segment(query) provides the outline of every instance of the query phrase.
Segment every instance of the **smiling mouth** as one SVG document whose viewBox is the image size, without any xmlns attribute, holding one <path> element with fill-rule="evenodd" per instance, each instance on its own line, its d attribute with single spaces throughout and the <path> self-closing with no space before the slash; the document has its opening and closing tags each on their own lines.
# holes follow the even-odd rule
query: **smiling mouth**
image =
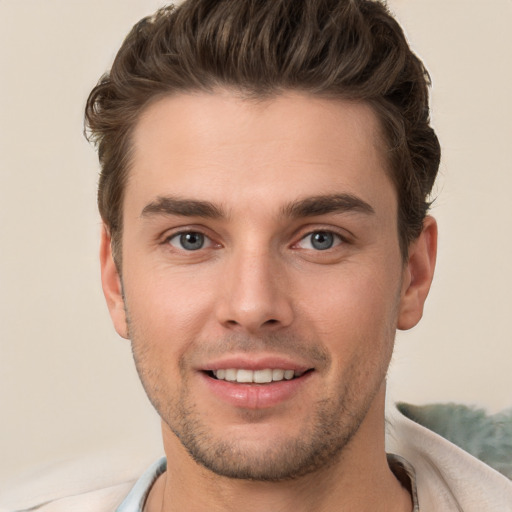
<svg viewBox="0 0 512 512">
<path fill-rule="evenodd" d="M 267 384 L 275 382 L 288 381 L 298 378 L 314 370 L 310 369 L 304 371 L 277 369 L 269 369 L 253 370 L 229 368 L 231 369 L 222 369 L 205 372 L 213 379 L 226 381 L 234 383 L 259 384 Z"/>
</svg>

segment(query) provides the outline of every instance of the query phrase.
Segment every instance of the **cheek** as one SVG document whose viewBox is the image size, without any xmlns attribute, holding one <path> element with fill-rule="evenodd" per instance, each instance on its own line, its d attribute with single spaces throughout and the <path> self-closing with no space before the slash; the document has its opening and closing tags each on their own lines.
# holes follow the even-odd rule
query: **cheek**
<svg viewBox="0 0 512 512">
<path fill-rule="evenodd" d="M 126 300 L 132 334 L 143 338 L 147 344 L 151 345 L 153 351 L 159 352 L 161 357 L 167 358 L 171 357 L 175 358 L 177 352 L 183 352 L 186 348 L 198 335 L 208 318 L 213 299 L 206 288 L 202 284 L 202 280 L 183 272 L 171 272 L 165 269 L 142 272 L 140 265 L 136 272 L 130 273 L 130 280 L 124 283 Z"/>
<path fill-rule="evenodd" d="M 316 335 L 337 352 L 341 358 L 349 358 L 352 353 L 370 350 L 374 353 L 376 347 L 393 341 L 396 326 L 400 284 L 396 272 L 375 272 L 375 266 L 361 267 L 353 267 L 327 277 L 321 281 L 317 279 L 313 283 L 317 290 L 309 298 L 305 295 L 299 306 L 306 324 L 314 325 Z"/>
</svg>

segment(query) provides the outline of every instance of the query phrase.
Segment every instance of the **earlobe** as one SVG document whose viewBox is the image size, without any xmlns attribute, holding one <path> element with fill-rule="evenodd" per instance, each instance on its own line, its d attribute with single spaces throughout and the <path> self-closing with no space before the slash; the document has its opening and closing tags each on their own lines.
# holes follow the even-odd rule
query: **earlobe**
<svg viewBox="0 0 512 512">
<path fill-rule="evenodd" d="M 404 270 L 404 275 L 399 314 L 398 318 L 397 329 L 406 330 L 415 326 L 422 317 L 424 304 L 428 294 L 434 273 L 437 250 L 437 223 L 433 217 L 427 216 L 424 221 L 422 231 L 419 237 L 410 245 L 407 264 Z"/>
<path fill-rule="evenodd" d="M 101 278 L 103 291 L 114 326 L 118 334 L 124 338 L 128 339 L 128 332 L 126 314 L 124 303 L 121 280 L 115 263 L 112 255 L 111 238 L 106 226 L 103 226 L 101 238 L 100 251 Z"/>
</svg>

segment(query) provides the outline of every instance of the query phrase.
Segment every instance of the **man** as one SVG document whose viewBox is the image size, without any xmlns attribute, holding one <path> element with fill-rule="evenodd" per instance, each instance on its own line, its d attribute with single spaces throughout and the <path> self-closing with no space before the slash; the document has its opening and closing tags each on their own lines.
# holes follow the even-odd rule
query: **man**
<svg viewBox="0 0 512 512">
<path fill-rule="evenodd" d="M 512 510 L 512 489 L 506 479 L 448 443 L 404 419 L 396 418 L 393 432 L 397 454 L 385 454 L 385 380 L 397 329 L 410 329 L 420 320 L 434 271 L 437 235 L 436 222 L 428 214 L 428 198 L 439 166 L 439 143 L 429 124 L 428 74 L 408 47 L 402 31 L 380 2 L 332 0 L 189 0 L 177 8 L 165 8 L 136 25 L 124 43 L 111 69 L 89 96 L 86 117 L 92 139 L 97 142 L 102 170 L 98 199 L 104 226 L 101 244 L 102 284 L 114 325 L 120 335 L 131 340 L 136 366 L 149 398 L 161 417 L 165 457 L 148 470 L 127 494 L 126 488 L 91 490 L 71 504 L 84 510 L 109 510 L 110 503 L 119 503 L 118 511 L 230 510 L 311 511 Z M 57 501 L 40 510 L 60 510 Z"/>
</svg>

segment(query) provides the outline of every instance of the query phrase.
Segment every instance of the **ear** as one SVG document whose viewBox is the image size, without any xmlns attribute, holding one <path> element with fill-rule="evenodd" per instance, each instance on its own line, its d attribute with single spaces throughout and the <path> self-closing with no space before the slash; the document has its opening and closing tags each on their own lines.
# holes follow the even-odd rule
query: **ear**
<svg viewBox="0 0 512 512">
<path fill-rule="evenodd" d="M 118 334 L 128 340 L 128 332 L 126 314 L 123 297 L 121 280 L 112 254 L 111 237 L 105 224 L 102 231 L 100 250 L 101 278 L 103 291 L 114 326 Z"/>
<path fill-rule="evenodd" d="M 437 247 L 437 223 L 433 217 L 427 216 L 424 221 L 422 231 L 419 237 L 410 245 L 409 249 L 408 260 L 404 272 L 400 306 L 397 327 L 402 330 L 406 330 L 415 326 L 422 317 L 424 304 L 428 294 L 433 277 L 436 259 Z"/>
</svg>

